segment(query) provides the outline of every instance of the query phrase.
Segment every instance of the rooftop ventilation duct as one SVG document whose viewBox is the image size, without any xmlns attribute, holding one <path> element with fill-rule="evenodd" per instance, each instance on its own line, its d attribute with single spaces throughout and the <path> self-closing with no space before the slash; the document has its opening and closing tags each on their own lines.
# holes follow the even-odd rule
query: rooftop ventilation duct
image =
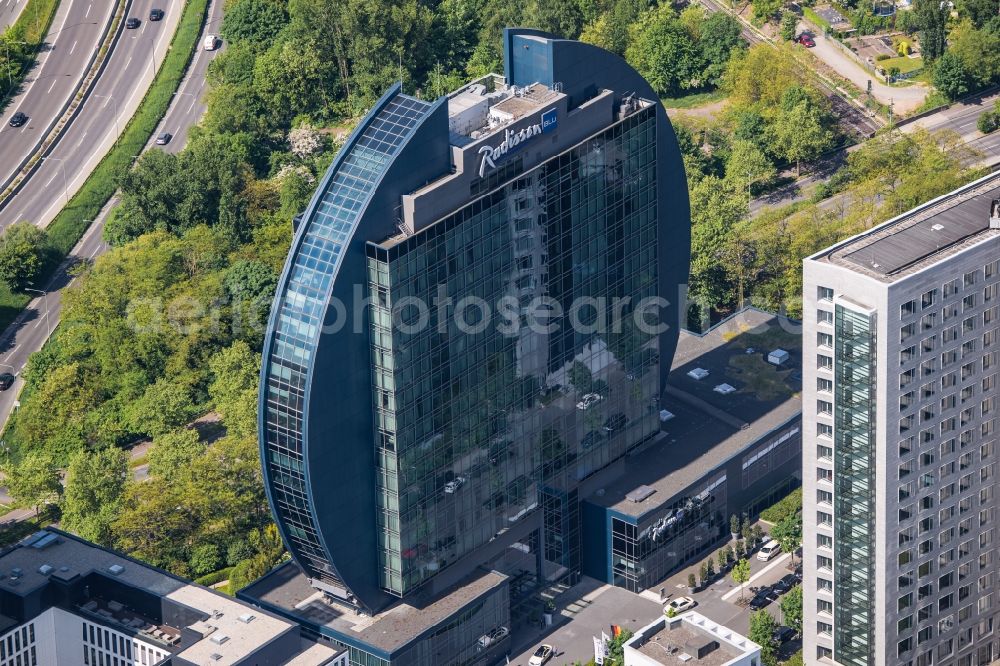
<svg viewBox="0 0 1000 666">
<path fill-rule="evenodd" d="M 993 229 L 1000 229 L 1000 199 L 994 199 L 991 201 L 990 214 L 990 219 L 989 226 Z"/>
</svg>

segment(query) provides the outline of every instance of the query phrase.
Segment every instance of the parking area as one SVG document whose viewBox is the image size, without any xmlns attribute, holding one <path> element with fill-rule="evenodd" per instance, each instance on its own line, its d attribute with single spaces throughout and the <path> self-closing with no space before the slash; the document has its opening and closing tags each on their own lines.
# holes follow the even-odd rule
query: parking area
<svg viewBox="0 0 1000 666">
<path fill-rule="evenodd" d="M 524 637 L 523 641 L 513 647 L 509 663 L 513 666 L 527 666 L 531 656 L 539 645 L 548 644 L 554 648 L 556 655 L 548 663 L 554 665 L 573 664 L 577 662 L 587 663 L 594 656 L 593 637 L 601 637 L 602 633 L 610 635 L 612 624 L 634 631 L 650 623 L 662 614 L 662 604 L 619 588 L 603 584 L 585 577 L 582 582 L 568 590 L 561 596 L 560 601 L 569 600 L 555 615 L 554 623 L 531 638 Z"/>
<path fill-rule="evenodd" d="M 784 553 L 766 562 L 758 560 L 755 552 L 749 559 L 751 575 L 742 592 L 744 601 L 752 600 L 759 592 L 763 592 L 755 604 L 740 603 L 741 591 L 733 581 L 729 571 L 721 575 L 717 570 L 715 578 L 705 586 L 689 593 L 687 586 L 688 573 L 694 573 L 697 577 L 701 561 L 675 574 L 658 586 L 641 594 L 652 601 L 660 599 L 661 589 L 665 604 L 681 596 L 691 596 L 696 602 L 695 609 L 709 618 L 745 635 L 749 632 L 750 614 L 758 608 L 766 609 L 780 625 L 784 623 L 779 604 L 781 594 L 773 591 L 774 585 L 786 577 L 801 571 L 801 553 L 795 554 L 795 568 L 791 566 L 792 554 Z M 779 654 L 783 659 L 801 648 L 801 640 L 797 638 L 783 644 Z M 783 592 L 793 580 L 788 578 L 785 585 L 779 586 Z M 717 561 L 717 556 L 714 551 L 711 556 Z"/>
</svg>

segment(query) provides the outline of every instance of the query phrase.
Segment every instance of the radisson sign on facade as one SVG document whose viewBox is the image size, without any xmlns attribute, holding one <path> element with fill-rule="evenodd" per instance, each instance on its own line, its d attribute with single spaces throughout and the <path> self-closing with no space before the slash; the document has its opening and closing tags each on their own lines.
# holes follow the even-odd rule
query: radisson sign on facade
<svg viewBox="0 0 1000 666">
<path fill-rule="evenodd" d="M 509 129 L 505 130 L 504 140 L 496 147 L 482 146 L 478 152 L 483 156 L 479 170 L 479 176 L 484 177 L 486 173 L 496 167 L 496 162 L 500 161 L 505 155 L 515 150 L 528 140 L 535 136 L 553 130 L 557 124 L 557 109 L 553 108 L 540 115 L 540 122 L 523 128 L 515 132 Z"/>
</svg>

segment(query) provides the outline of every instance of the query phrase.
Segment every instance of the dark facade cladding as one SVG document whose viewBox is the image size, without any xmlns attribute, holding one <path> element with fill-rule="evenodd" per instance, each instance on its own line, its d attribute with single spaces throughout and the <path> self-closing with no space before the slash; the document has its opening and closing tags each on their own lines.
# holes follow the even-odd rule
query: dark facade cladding
<svg viewBox="0 0 1000 666">
<path fill-rule="evenodd" d="M 431 103 L 391 90 L 371 110 L 342 148 L 301 220 L 278 290 L 264 347 L 259 424 L 265 479 L 277 524 L 296 563 L 315 587 L 364 611 L 379 611 L 399 597 L 440 594 L 484 562 L 487 552 L 517 544 L 569 577 L 580 574 L 579 484 L 659 433 L 657 412 L 678 336 L 677 294 L 688 273 L 689 215 L 683 167 L 673 132 L 653 90 L 619 58 L 594 47 L 527 30 L 505 31 L 507 80 L 488 77 Z M 538 304 L 565 315 L 537 325 Z M 671 302 L 642 316 L 644 299 L 655 297 Z"/>
</svg>

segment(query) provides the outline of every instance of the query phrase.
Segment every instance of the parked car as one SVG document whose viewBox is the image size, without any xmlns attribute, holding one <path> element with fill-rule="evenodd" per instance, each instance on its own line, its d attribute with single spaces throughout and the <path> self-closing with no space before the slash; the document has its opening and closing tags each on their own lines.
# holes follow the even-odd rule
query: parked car
<svg viewBox="0 0 1000 666">
<path fill-rule="evenodd" d="M 137 29 L 142 24 L 139 18 L 131 17 L 126 20 L 125 29 Z"/>
<path fill-rule="evenodd" d="M 165 14 L 163 10 L 158 8 L 152 8 L 149 14 L 149 21 L 159 21 L 163 19 Z"/>
<path fill-rule="evenodd" d="M 796 40 L 798 43 L 808 48 L 815 47 L 815 42 L 812 36 L 808 33 L 805 32 L 800 34 Z"/>
<path fill-rule="evenodd" d="M 584 395 L 583 394 L 581 401 L 577 403 L 576 407 L 581 410 L 586 410 L 599 402 L 603 399 L 601 395 L 596 393 L 589 393 Z"/>
<path fill-rule="evenodd" d="M 204 50 L 209 51 L 215 50 L 218 45 L 218 37 L 213 34 L 207 34 L 204 39 L 203 46 Z"/>
<path fill-rule="evenodd" d="M 780 544 L 776 541 L 770 540 L 763 545 L 757 555 L 757 559 L 761 561 L 768 561 L 779 555 L 781 552 Z"/>
<path fill-rule="evenodd" d="M 786 643 L 795 638 L 796 632 L 791 627 L 785 626 L 781 626 L 774 630 L 773 637 L 774 641 L 780 644 Z"/>
<path fill-rule="evenodd" d="M 758 610 L 770 604 L 772 600 L 771 597 L 772 592 L 771 588 L 766 586 L 759 589 L 755 595 L 750 601 L 749 606 L 752 610 Z"/>
<path fill-rule="evenodd" d="M 1 374 L 0 375 L 0 391 L 4 391 L 8 389 L 13 384 L 15 380 L 15 376 L 10 373 L 6 372 Z"/>
<path fill-rule="evenodd" d="M 551 645 L 545 644 L 541 644 L 536 650 L 529 660 L 529 666 L 542 666 L 548 662 L 554 655 L 554 649 Z"/>
<path fill-rule="evenodd" d="M 794 574 L 788 574 L 783 577 L 773 585 L 773 588 L 779 595 L 787 592 L 798 583 Z"/>
<path fill-rule="evenodd" d="M 453 480 L 446 483 L 444 489 L 445 493 L 452 494 L 456 492 L 465 482 L 465 478 L 461 476 L 456 476 Z"/>
<path fill-rule="evenodd" d="M 10 118 L 9 125 L 12 127 L 19 127 L 25 124 L 28 120 L 28 116 L 22 112 L 18 111 Z"/>
<path fill-rule="evenodd" d="M 669 602 L 664 610 L 672 610 L 676 613 L 680 613 L 691 609 L 698 604 L 693 598 L 686 596 L 682 596 L 674 599 Z"/>
<path fill-rule="evenodd" d="M 165 145 L 169 143 L 173 138 L 171 133 L 167 132 L 163 132 L 156 137 L 155 144 L 158 145 Z"/>
</svg>

